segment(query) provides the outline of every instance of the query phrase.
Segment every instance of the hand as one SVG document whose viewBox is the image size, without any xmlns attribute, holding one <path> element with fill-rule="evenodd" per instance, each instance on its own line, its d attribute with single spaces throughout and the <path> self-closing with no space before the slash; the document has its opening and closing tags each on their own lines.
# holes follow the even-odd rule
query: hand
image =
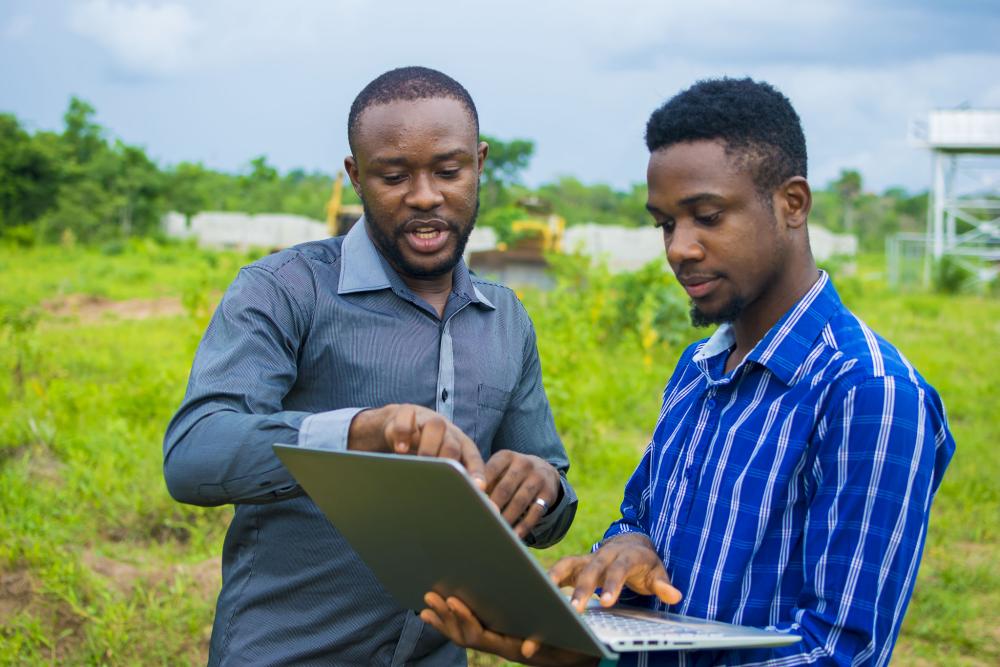
<svg viewBox="0 0 1000 667">
<path fill-rule="evenodd" d="M 480 489 L 486 489 L 485 465 L 476 444 L 454 424 L 430 409 L 411 404 L 391 404 L 380 408 L 362 411 L 356 415 L 350 426 L 348 437 L 348 450 L 394 453 L 455 459 L 463 465 Z"/>
<path fill-rule="evenodd" d="M 571 603 L 580 613 L 585 609 L 590 598 L 598 587 L 602 589 L 600 604 L 606 608 L 616 604 L 624 585 L 641 595 L 655 595 L 666 604 L 677 604 L 682 598 L 680 591 L 672 586 L 662 561 L 647 536 L 635 533 L 624 533 L 609 539 L 593 554 L 563 558 L 550 569 L 549 575 L 557 586 L 574 586 Z"/>
<path fill-rule="evenodd" d="M 496 633 L 484 628 L 478 619 L 460 599 L 451 596 L 446 600 L 436 593 L 430 592 L 423 598 L 428 607 L 420 612 L 420 618 L 455 643 L 461 646 L 498 655 L 508 660 L 541 666 L 588 667 L 597 665 L 599 661 L 595 657 L 542 645 L 539 641 L 531 639 L 523 640 Z"/>
<path fill-rule="evenodd" d="M 544 515 L 546 511 L 557 503 L 560 497 L 561 485 L 559 474 L 551 464 L 536 456 L 522 454 L 508 450 L 500 450 L 491 457 L 486 464 L 486 492 L 518 536 L 523 539 Z M 545 507 L 538 503 L 537 499 L 544 501 Z"/>
</svg>

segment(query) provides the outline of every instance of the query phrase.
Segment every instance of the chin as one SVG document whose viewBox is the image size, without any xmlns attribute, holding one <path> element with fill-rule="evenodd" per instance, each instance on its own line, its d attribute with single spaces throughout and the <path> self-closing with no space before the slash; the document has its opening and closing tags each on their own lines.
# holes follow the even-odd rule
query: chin
<svg viewBox="0 0 1000 667">
<path fill-rule="evenodd" d="M 744 300 L 738 296 L 722 306 L 711 309 L 703 309 L 693 302 L 691 303 L 690 316 L 693 326 L 698 327 L 704 327 L 726 323 L 730 323 L 736 320 L 744 309 L 746 304 Z"/>
</svg>

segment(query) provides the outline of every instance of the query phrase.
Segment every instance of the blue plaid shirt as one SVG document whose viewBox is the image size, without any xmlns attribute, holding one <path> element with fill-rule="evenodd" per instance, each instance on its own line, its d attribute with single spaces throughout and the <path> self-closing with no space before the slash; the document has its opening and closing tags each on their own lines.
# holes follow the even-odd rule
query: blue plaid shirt
<svg viewBox="0 0 1000 667">
<path fill-rule="evenodd" d="M 824 272 L 813 287 L 765 336 L 737 368 L 726 374 L 724 365 L 735 338 L 728 324 L 686 350 L 665 390 L 661 413 L 649 447 L 626 487 L 619 519 L 604 537 L 638 531 L 650 537 L 684 599 L 669 611 L 802 635 L 802 642 L 783 648 L 730 651 L 632 654 L 622 657 L 623 665 L 887 665 L 914 584 L 925 538 L 932 499 L 955 447 L 939 397 L 901 354 L 845 308 Z M 663 609 L 660 602 L 645 598 L 644 603 Z"/>
</svg>

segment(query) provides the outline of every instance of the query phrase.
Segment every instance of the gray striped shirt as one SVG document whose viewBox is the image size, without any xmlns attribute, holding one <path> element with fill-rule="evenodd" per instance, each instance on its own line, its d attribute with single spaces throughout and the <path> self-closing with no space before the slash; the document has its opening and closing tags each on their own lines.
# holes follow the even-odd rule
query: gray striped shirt
<svg viewBox="0 0 1000 667">
<path fill-rule="evenodd" d="M 565 535 L 576 509 L 576 496 L 564 477 L 569 464 L 555 428 L 543 387 L 533 328 L 526 312 L 510 289 L 472 276 L 462 261 L 457 265 L 443 318 L 408 288 L 371 243 L 363 219 L 346 236 L 305 244 L 273 254 L 243 269 L 224 296 L 197 351 L 184 401 L 168 428 L 164 443 L 164 471 L 170 493 L 180 501 L 201 505 L 235 504 L 235 512 L 223 548 L 223 587 L 218 599 L 209 664 L 465 664 L 465 652 L 450 644 L 408 610 L 400 609 L 338 532 L 301 491 L 271 451 L 273 442 L 324 448 L 345 448 L 350 419 L 361 409 L 393 403 L 415 403 L 442 412 L 476 442 L 484 458 L 503 448 L 544 457 L 563 474 L 563 497 L 527 538 L 528 544 L 545 547 Z"/>
</svg>

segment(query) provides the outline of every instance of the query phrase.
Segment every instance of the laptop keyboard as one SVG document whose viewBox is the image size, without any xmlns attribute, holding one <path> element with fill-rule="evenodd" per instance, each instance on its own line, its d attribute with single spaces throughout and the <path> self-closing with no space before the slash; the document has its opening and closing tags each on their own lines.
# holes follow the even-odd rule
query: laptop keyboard
<svg viewBox="0 0 1000 667">
<path fill-rule="evenodd" d="M 606 630 L 638 636 L 661 636 L 667 634 L 678 636 L 687 636 L 703 638 L 722 637 L 722 633 L 704 629 L 693 628 L 680 623 L 675 623 L 668 620 L 660 621 L 643 619 L 624 615 L 601 609 L 587 609 L 583 615 L 586 622 L 597 631 Z"/>
</svg>

